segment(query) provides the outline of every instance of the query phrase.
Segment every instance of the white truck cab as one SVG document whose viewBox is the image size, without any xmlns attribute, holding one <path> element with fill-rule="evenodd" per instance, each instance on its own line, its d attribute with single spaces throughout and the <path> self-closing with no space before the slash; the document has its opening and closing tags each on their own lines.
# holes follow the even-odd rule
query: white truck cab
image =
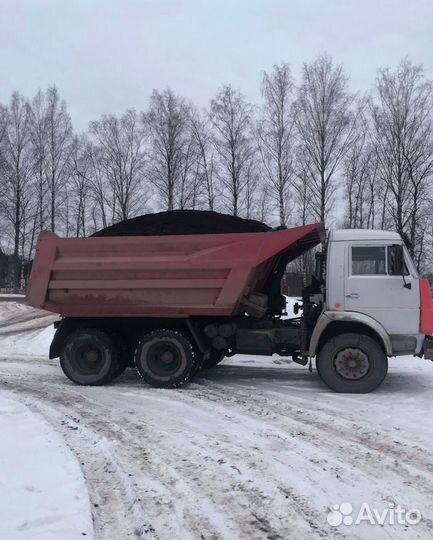
<svg viewBox="0 0 433 540">
<path fill-rule="evenodd" d="M 433 334 L 433 309 L 429 282 L 420 278 L 408 251 L 400 235 L 394 232 L 375 230 L 347 230 L 330 231 L 327 238 L 322 275 L 321 311 L 312 328 L 309 343 L 309 355 L 316 358 L 316 363 L 321 376 L 327 368 L 330 375 L 342 379 L 334 385 L 329 380 L 325 382 L 338 391 L 354 391 L 356 380 L 361 391 L 368 391 L 379 384 L 385 375 L 387 368 L 386 357 L 401 355 L 422 355 L 431 358 L 426 352 L 425 337 Z M 368 373 L 374 371 L 368 349 L 377 344 L 384 355 L 383 366 L 375 382 L 368 385 Z M 381 362 L 378 355 L 376 363 Z"/>
</svg>

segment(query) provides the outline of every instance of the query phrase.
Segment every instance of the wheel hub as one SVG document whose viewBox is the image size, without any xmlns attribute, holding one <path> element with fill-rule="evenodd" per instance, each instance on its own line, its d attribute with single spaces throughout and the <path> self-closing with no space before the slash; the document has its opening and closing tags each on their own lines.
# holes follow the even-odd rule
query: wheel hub
<svg viewBox="0 0 433 540">
<path fill-rule="evenodd" d="M 95 350 L 90 350 L 86 353 L 85 357 L 88 362 L 93 363 L 98 361 L 98 352 Z"/>
<path fill-rule="evenodd" d="M 82 374 L 89 374 L 93 373 L 97 371 L 101 368 L 103 362 L 102 359 L 102 355 L 100 350 L 92 345 L 85 344 L 78 350 L 76 360 L 76 366 Z"/>
<path fill-rule="evenodd" d="M 353 348 L 346 348 L 338 353 L 334 360 L 336 372 L 345 379 L 354 380 L 359 380 L 367 374 L 370 368 L 370 362 L 368 357 L 361 349 Z"/>
<path fill-rule="evenodd" d="M 160 340 L 162 341 L 156 343 L 151 346 L 148 352 L 148 365 L 151 371 L 158 376 L 175 375 L 181 364 L 181 355 L 179 350 L 174 343 L 168 340 L 166 341 Z"/>
<path fill-rule="evenodd" d="M 167 364 L 165 365 L 172 363 L 174 360 L 174 355 L 169 351 L 164 351 L 161 355 L 161 359 L 162 363 Z"/>
</svg>

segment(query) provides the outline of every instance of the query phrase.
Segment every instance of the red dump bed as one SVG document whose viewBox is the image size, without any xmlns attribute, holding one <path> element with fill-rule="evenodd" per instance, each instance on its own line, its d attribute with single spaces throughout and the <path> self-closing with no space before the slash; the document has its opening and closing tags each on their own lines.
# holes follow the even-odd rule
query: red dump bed
<svg viewBox="0 0 433 540">
<path fill-rule="evenodd" d="M 161 316 L 166 317 L 195 315 L 210 316 L 236 314 L 242 296 L 250 292 L 263 290 L 271 276 L 280 255 L 286 252 L 290 261 L 319 243 L 323 235 L 323 225 L 316 224 L 280 231 L 255 233 L 167 236 L 102 237 L 76 239 L 63 239 L 50 232 L 42 232 L 39 238 L 26 299 L 30 305 L 67 316 Z"/>
</svg>

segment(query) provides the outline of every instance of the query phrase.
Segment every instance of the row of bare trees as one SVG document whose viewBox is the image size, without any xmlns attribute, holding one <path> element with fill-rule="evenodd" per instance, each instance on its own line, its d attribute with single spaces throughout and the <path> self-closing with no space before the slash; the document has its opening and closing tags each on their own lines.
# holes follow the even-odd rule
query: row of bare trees
<svg viewBox="0 0 433 540">
<path fill-rule="evenodd" d="M 374 95 L 363 102 L 359 116 L 359 125 L 354 142 L 344 157 L 342 171 L 345 184 L 345 196 L 347 203 L 346 226 L 351 227 L 385 228 L 395 230 L 408 239 L 411 252 L 419 269 L 426 271 L 431 262 L 433 193 L 433 83 L 425 78 L 422 68 L 404 60 L 394 72 L 387 68 L 379 70 Z"/>
<path fill-rule="evenodd" d="M 304 65 L 299 82 L 295 81 L 288 63 L 275 66 L 262 76 L 262 104 L 250 104 L 241 91 L 229 85 L 222 87 L 207 109 L 201 109 L 170 90 L 153 90 L 147 111 L 128 110 L 120 116 L 108 115 L 90 123 L 88 132 L 80 135 L 74 133 L 66 105 L 54 86 L 40 92 L 30 101 L 15 91 L 8 105 L 0 106 L 0 272 L 0 285 L 19 291 L 27 279 L 27 262 L 32 258 L 38 233 L 45 228 L 67 236 L 84 236 L 115 222 L 150 211 L 181 208 L 210 209 L 288 226 L 321 220 L 330 226 L 389 228 L 407 236 L 412 245 L 412 253 L 420 269 L 424 270 L 430 262 L 433 224 L 431 192 L 433 180 L 433 84 L 425 76 L 423 70 L 406 59 L 394 70 L 380 69 L 374 86 L 368 95 L 352 94 L 345 71 L 326 54 Z"/>
</svg>

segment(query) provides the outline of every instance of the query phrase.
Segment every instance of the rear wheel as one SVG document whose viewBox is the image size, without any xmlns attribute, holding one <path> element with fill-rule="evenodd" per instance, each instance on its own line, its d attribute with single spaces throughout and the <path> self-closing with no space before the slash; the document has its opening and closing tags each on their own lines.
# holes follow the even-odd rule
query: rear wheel
<svg viewBox="0 0 433 540">
<path fill-rule="evenodd" d="M 320 351 L 316 361 L 317 369 L 322 380 L 334 391 L 344 393 L 366 393 L 370 392 L 379 386 L 387 374 L 388 366 L 387 356 L 381 346 L 369 336 L 351 333 L 346 333 L 335 337 L 326 342 Z"/>
<path fill-rule="evenodd" d="M 135 365 L 138 372 L 143 379 L 152 386 L 160 388 L 170 388 L 179 387 L 190 379 L 194 372 L 194 355 L 193 348 L 189 340 L 182 334 L 176 331 L 166 329 L 162 329 L 151 332 L 142 339 L 137 348 L 135 355 Z"/>
<path fill-rule="evenodd" d="M 106 333 L 102 331 L 93 329 L 82 329 L 74 332 L 67 337 L 60 353 L 60 364 L 63 371 L 68 378 L 73 382 L 80 385 L 101 385 L 111 381 L 120 373 L 120 361 L 118 349 L 112 338 Z"/>
</svg>

